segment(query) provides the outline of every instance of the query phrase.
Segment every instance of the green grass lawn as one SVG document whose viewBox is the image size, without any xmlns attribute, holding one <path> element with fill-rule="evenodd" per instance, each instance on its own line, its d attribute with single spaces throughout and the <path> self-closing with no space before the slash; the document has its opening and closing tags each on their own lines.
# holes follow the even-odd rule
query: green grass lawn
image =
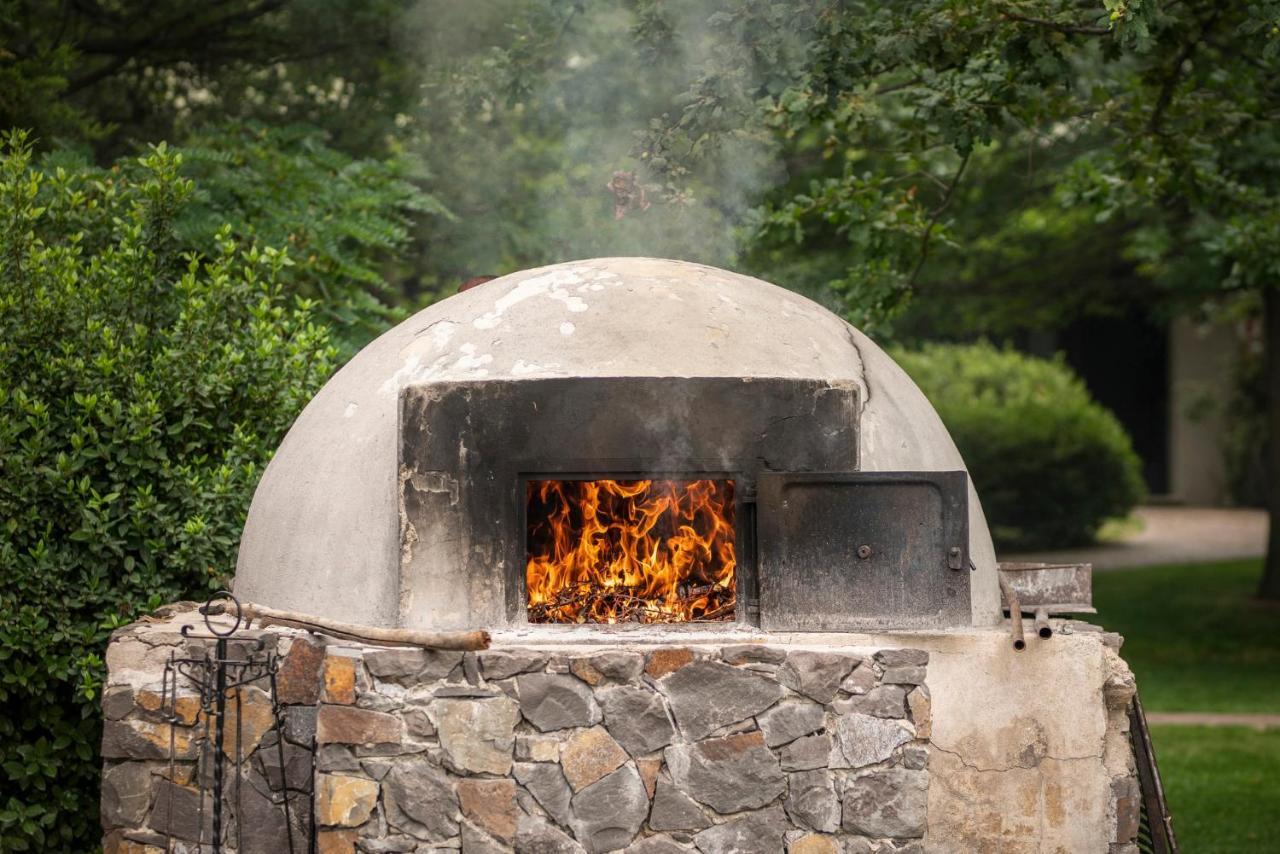
<svg viewBox="0 0 1280 854">
<path fill-rule="evenodd" d="M 1252 600 L 1261 571 L 1261 561 L 1257 560 L 1099 572 L 1094 575 L 1094 603 L 1098 610 L 1096 622 L 1125 636 L 1122 654 L 1135 672 L 1145 708 L 1149 711 L 1196 711 L 1280 713 L 1280 607 L 1263 605 Z"/>
<path fill-rule="evenodd" d="M 1152 736 L 1178 843 L 1187 854 L 1242 854 L 1280 851 L 1280 730 L 1261 732 L 1235 727 L 1152 726 Z"/>
</svg>

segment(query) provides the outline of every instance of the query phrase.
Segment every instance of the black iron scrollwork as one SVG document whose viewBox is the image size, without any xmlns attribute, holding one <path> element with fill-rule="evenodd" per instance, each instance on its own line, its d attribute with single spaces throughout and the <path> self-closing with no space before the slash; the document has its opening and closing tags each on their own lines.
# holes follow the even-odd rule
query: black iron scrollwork
<svg viewBox="0 0 1280 854">
<path fill-rule="evenodd" d="M 200 703 L 197 724 L 202 723 L 195 776 L 199 790 L 195 835 L 196 851 L 223 854 L 230 846 L 243 851 L 244 819 L 242 788 L 248 758 L 244 754 L 244 687 L 265 681 L 271 705 L 280 778 L 278 805 L 282 806 L 289 854 L 315 853 L 315 840 L 311 772 L 302 788 L 291 785 L 285 754 L 285 711 L 278 698 L 277 677 L 280 662 L 274 648 L 262 637 L 233 640 L 247 625 L 240 602 L 229 591 L 218 591 L 199 609 L 207 634 L 197 634 L 190 623 L 182 626 L 181 633 L 186 639 L 214 641 L 199 654 L 189 649 L 184 657 L 172 652 L 163 673 L 162 706 L 170 724 L 169 781 L 176 782 L 176 731 L 182 720 L 177 708 L 180 693 L 189 697 L 192 690 Z M 167 850 L 174 851 L 172 793 L 168 799 Z M 302 828 L 295 828 L 294 800 L 307 806 Z M 315 744 L 307 745 L 313 772 Z M 211 815 L 207 823 L 204 813 L 206 801 L 211 805 Z M 233 739 L 228 746 L 229 711 Z M 234 844 L 227 838 L 234 826 Z M 231 623 L 217 618 L 230 615 Z"/>
</svg>

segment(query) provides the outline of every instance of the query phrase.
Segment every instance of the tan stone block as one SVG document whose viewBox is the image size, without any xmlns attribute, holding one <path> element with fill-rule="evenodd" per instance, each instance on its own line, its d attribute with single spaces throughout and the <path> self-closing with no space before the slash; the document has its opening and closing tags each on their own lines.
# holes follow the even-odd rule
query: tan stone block
<svg viewBox="0 0 1280 854">
<path fill-rule="evenodd" d="M 376 782 L 364 778 L 332 774 L 321 774 L 317 776 L 316 791 L 316 820 L 322 826 L 355 827 L 368 820 L 377 802 L 379 787 Z"/>
<path fill-rule="evenodd" d="M 180 695 L 173 701 L 173 711 L 181 725 L 190 726 L 194 724 L 198 718 L 201 710 L 199 697 L 195 695 Z M 161 693 L 148 689 L 142 689 L 135 694 L 135 703 L 138 708 L 155 715 L 164 715 L 170 711 L 164 707 L 164 698 Z"/>
<path fill-rule="evenodd" d="M 388 713 L 346 706 L 325 704 L 320 707 L 316 722 L 316 736 L 318 744 L 390 744 L 399 742 L 403 737 L 403 725 L 401 719 Z"/>
<path fill-rule="evenodd" d="M 673 648 L 669 649 L 661 649 L 650 653 L 646 661 L 645 671 L 651 678 L 658 679 L 676 671 L 692 662 L 695 657 L 693 651 L 687 648 Z"/>
<path fill-rule="evenodd" d="M 623 765 L 629 756 L 603 727 L 597 726 L 590 729 L 577 731 L 565 744 L 561 752 L 561 763 L 566 778 L 576 792 L 595 782 Z"/>
<path fill-rule="evenodd" d="M 240 756 L 245 759 L 256 749 L 263 736 L 274 727 L 276 721 L 270 696 L 267 692 L 253 686 L 243 686 L 238 689 L 239 704 L 235 693 L 228 697 L 226 705 L 223 751 L 228 758 L 235 759 L 237 748 L 237 727 L 239 727 Z"/>
<path fill-rule="evenodd" d="M 114 831 L 103 838 L 102 847 L 103 854 L 162 854 L 163 849 L 125 838 L 122 831 Z"/>
<path fill-rule="evenodd" d="M 515 781 L 510 779 L 485 780 L 481 779 L 463 779 L 458 782 L 456 787 L 462 813 L 476 825 L 493 837 L 508 844 L 514 843 L 518 816 Z"/>
<path fill-rule="evenodd" d="M 592 666 L 589 660 L 580 658 L 571 661 L 569 667 L 571 673 L 580 679 L 593 687 L 600 685 L 604 680 L 604 676 L 599 670 Z"/>
<path fill-rule="evenodd" d="M 528 735 L 521 735 L 516 737 L 516 759 L 520 761 L 547 762 L 558 762 L 561 739 L 556 736 Z"/>
<path fill-rule="evenodd" d="M 316 838 L 318 854 L 355 854 L 355 842 L 358 837 L 357 830 L 323 830 L 318 833 Z"/>
<path fill-rule="evenodd" d="M 656 757 L 637 759 L 636 766 L 650 800 L 654 797 L 657 779 L 662 765 L 662 759 L 660 755 Z"/>
<path fill-rule="evenodd" d="M 323 667 L 323 680 L 324 684 L 322 698 L 325 703 L 352 705 L 355 701 L 356 660 L 354 657 L 330 654 L 325 657 Z"/>
<path fill-rule="evenodd" d="M 795 840 L 788 845 L 787 850 L 788 854 L 839 854 L 840 848 L 834 837 L 816 833 L 810 833 Z"/>
</svg>

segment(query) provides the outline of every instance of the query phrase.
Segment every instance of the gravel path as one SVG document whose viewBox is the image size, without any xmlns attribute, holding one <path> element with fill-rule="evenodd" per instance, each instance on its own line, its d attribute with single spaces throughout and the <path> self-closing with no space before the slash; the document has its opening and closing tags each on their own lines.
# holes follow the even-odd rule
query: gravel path
<svg viewBox="0 0 1280 854">
<path fill-rule="evenodd" d="M 1224 713 L 1184 712 L 1146 712 L 1147 724 L 1156 725 L 1208 726 L 1214 727 L 1229 726 L 1247 727 L 1260 731 L 1280 728 L 1280 714 Z"/>
<path fill-rule="evenodd" d="M 1264 554 L 1267 532 L 1267 517 L 1264 511 L 1255 509 L 1148 506 L 1135 511 L 1143 524 L 1142 529 L 1121 542 L 1104 544 L 1084 548 L 1045 552 L 1000 554 L 1001 561 L 1091 562 L 1097 570 L 1132 568 L 1155 565 L 1201 562 L 1260 557 Z"/>
</svg>

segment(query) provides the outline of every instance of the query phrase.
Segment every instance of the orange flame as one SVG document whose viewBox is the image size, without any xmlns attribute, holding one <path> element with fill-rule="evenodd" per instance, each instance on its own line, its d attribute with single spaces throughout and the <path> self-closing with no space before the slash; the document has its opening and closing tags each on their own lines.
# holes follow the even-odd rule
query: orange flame
<svg viewBox="0 0 1280 854">
<path fill-rule="evenodd" d="M 527 483 L 528 556 L 526 567 L 529 622 L 548 623 L 611 623 L 629 621 L 660 623 L 733 619 L 735 599 L 735 542 L 733 480 L 685 480 L 540 480 Z"/>
</svg>

